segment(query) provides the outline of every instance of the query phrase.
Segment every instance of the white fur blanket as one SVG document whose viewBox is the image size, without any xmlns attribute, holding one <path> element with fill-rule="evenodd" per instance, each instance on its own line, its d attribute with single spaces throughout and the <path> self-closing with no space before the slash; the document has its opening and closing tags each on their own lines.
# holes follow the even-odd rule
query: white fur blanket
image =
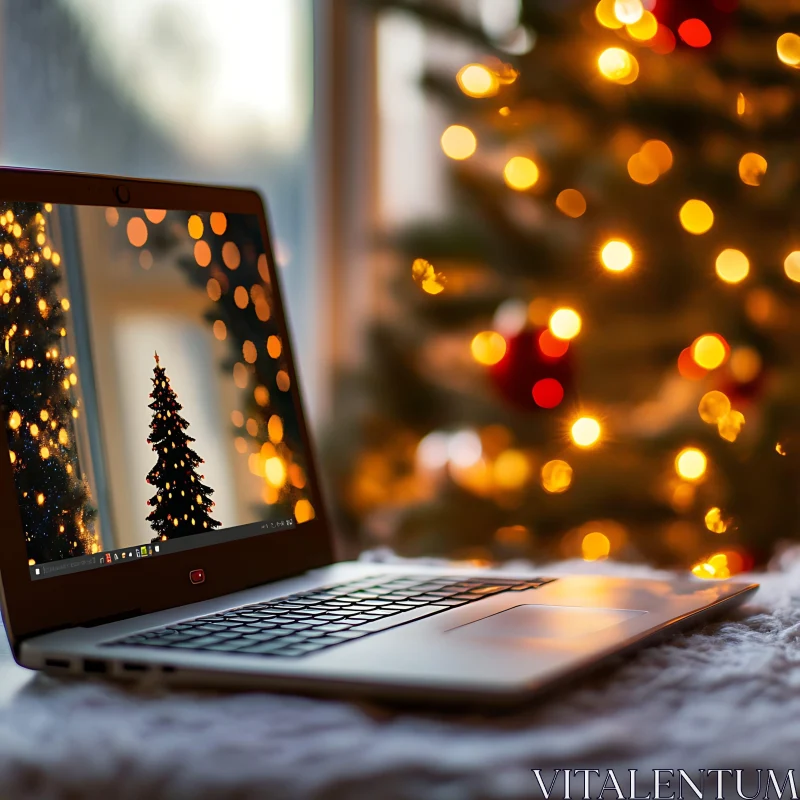
<svg viewBox="0 0 800 800">
<path fill-rule="evenodd" d="M 641 652 L 545 703 L 498 715 L 409 712 L 344 702 L 265 694 L 146 694 L 100 683 L 73 683 L 38 677 L 0 711 L 0 797 L 183 798 L 356 798 L 360 800 L 504 798 L 541 798 L 530 769 L 562 767 L 643 768 L 800 767 L 800 555 L 785 556 L 776 571 L 754 577 L 763 583 L 753 602 L 725 620 Z M 606 563 L 598 572 L 642 575 L 653 574 L 643 568 Z M 587 565 L 569 563 L 547 573 L 587 569 Z"/>
</svg>

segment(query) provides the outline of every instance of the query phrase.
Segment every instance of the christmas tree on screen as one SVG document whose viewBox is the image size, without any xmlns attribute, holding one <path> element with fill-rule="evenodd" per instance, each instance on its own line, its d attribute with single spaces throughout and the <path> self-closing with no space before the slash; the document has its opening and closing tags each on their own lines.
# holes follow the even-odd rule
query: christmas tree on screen
<svg viewBox="0 0 800 800">
<path fill-rule="evenodd" d="M 797 490 L 800 482 L 800 154 L 796 145 L 800 103 L 800 40 L 797 14 L 786 4 L 757 0 L 523 0 L 507 35 L 496 32 L 494 10 L 509 3 L 481 2 L 481 20 L 448 2 L 373 1 L 372 8 L 402 10 L 473 55 L 444 70 L 444 53 L 434 53 L 423 85 L 447 115 L 440 139 L 451 177 L 446 219 L 419 224 L 398 234 L 398 272 L 387 294 L 395 313 L 384 313 L 372 331 L 369 369 L 360 382 L 343 383 L 343 408 L 359 410 L 351 426 L 337 418 L 339 454 L 361 443 L 336 492 L 353 527 L 379 531 L 404 553 L 443 553 L 469 557 L 631 557 L 692 567 L 702 577 L 722 577 L 770 556 L 778 540 L 800 536 Z"/>
<path fill-rule="evenodd" d="M 60 255 L 54 251 L 48 237 L 49 204 L 11 203 L 0 208 L 0 340 L 2 348 L 0 367 L 0 391 L 14 477 L 20 491 L 20 509 L 30 564 L 41 563 L 96 552 L 97 546 L 92 527 L 96 511 L 91 505 L 87 483 L 80 473 L 74 425 L 79 413 L 73 387 L 77 384 L 76 359 L 67 350 L 66 316 L 70 306 L 68 298 L 59 296 L 63 269 Z"/>
<path fill-rule="evenodd" d="M 222 525 L 211 516 L 213 490 L 201 482 L 204 477 L 195 470 L 203 461 L 189 445 L 195 440 L 186 433 L 189 424 L 180 414 L 182 408 L 156 353 L 150 408 L 153 412 L 149 442 L 158 456 L 158 461 L 147 476 L 147 482 L 157 488 L 157 492 L 147 503 L 153 509 L 147 518 L 152 528 L 158 535 L 153 541 L 181 537 L 209 531 Z"/>
</svg>

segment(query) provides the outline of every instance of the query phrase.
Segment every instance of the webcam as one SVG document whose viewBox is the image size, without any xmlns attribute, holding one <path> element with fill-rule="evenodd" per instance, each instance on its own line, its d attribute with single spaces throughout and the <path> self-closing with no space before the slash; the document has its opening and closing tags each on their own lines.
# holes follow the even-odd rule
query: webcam
<svg viewBox="0 0 800 800">
<path fill-rule="evenodd" d="M 119 184 L 114 188 L 115 195 L 117 199 L 120 203 L 125 204 L 129 203 L 131 197 L 129 188 L 123 184 Z"/>
</svg>

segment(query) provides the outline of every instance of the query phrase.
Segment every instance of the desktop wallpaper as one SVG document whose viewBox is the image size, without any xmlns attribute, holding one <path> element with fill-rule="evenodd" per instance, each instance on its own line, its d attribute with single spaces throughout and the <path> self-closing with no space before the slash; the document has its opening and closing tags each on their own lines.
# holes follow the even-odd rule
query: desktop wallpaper
<svg viewBox="0 0 800 800">
<path fill-rule="evenodd" d="M 44 203 L 8 202 L 0 205 L 0 397 L 9 444 L 9 456 L 17 488 L 30 566 L 141 544 L 215 533 L 268 520 L 308 521 L 314 514 L 290 374 L 257 217 L 222 213 L 60 206 Z"/>
</svg>

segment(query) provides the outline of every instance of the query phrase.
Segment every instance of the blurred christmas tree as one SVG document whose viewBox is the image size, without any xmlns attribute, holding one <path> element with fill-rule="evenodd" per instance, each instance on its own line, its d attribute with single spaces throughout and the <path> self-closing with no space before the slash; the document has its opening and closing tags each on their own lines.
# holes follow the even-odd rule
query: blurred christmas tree
<svg viewBox="0 0 800 800">
<path fill-rule="evenodd" d="M 425 88 L 449 109 L 452 125 L 443 132 L 440 145 L 452 164 L 452 214 L 448 224 L 422 224 L 403 232 L 397 243 L 402 265 L 389 291 L 396 310 L 372 326 L 369 370 L 341 381 L 342 399 L 359 413 L 340 433 L 361 447 L 349 464 L 336 463 L 344 517 L 353 527 L 383 535 L 403 553 L 440 553 L 468 557 L 627 557 L 695 567 L 696 574 L 720 577 L 767 558 L 781 538 L 797 538 L 800 441 L 800 249 L 796 128 L 800 110 L 800 19 L 786 2 L 736 0 L 521 0 L 519 23 L 507 42 L 495 40 L 451 3 L 374 0 L 374 9 L 402 9 L 477 50 L 475 60 L 455 73 L 430 70 Z M 334 437 L 331 453 L 345 449 Z"/>
<path fill-rule="evenodd" d="M 50 206 L 33 203 L 11 203 L 0 209 L 0 263 L 3 272 L 0 282 L 0 332 L 4 350 L 0 366 L 0 391 L 14 476 L 23 491 L 19 504 L 30 565 L 82 555 L 97 551 L 97 540 L 92 527 L 96 512 L 91 504 L 87 484 L 80 471 L 74 427 L 79 411 L 72 389 L 77 383 L 74 356 L 68 355 L 66 317 L 70 307 L 69 299 L 58 294 L 62 273 L 60 254 L 52 250 L 47 228 Z"/>
<path fill-rule="evenodd" d="M 156 495 L 147 502 L 153 509 L 147 519 L 157 536 L 155 541 L 192 535 L 220 527 L 221 523 L 211 517 L 210 513 L 215 504 L 210 500 L 213 490 L 201 482 L 204 476 L 197 473 L 196 468 L 204 462 L 190 446 L 195 440 L 185 432 L 190 425 L 180 414 L 182 408 L 156 353 L 150 408 L 153 412 L 149 442 L 158 456 L 158 461 L 147 476 L 147 482 L 157 488 Z"/>
</svg>

